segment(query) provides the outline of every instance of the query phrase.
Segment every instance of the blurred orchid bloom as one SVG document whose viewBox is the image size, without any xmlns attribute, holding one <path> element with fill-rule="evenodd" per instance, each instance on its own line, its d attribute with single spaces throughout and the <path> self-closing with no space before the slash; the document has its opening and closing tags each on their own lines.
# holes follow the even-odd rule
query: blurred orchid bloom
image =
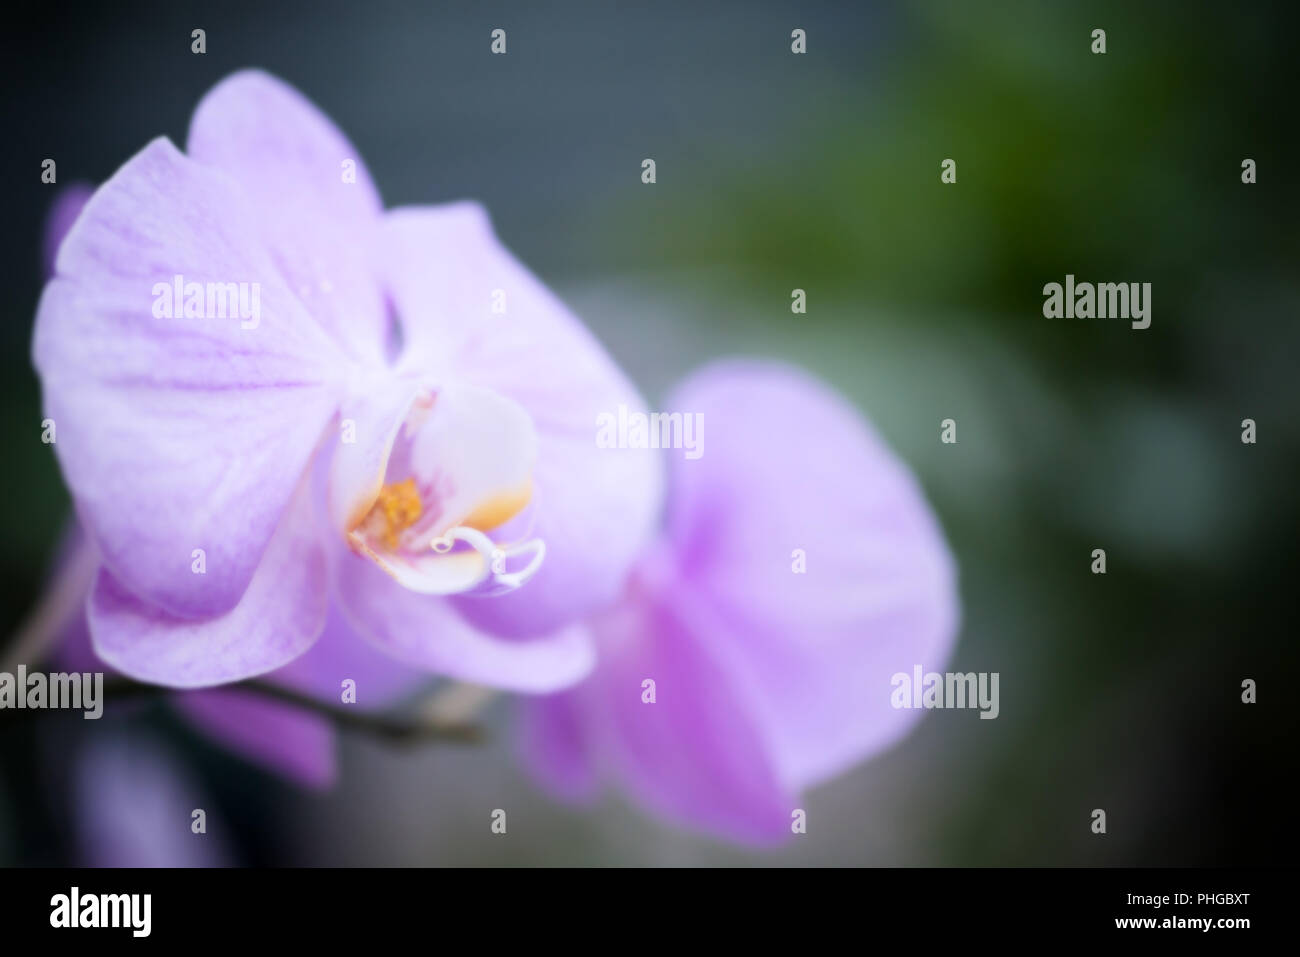
<svg viewBox="0 0 1300 957">
<path fill-rule="evenodd" d="M 92 195 L 63 239 L 38 309 L 33 352 L 62 470 L 99 569 L 86 607 L 91 640 L 103 661 L 139 680 L 182 688 L 214 686 L 272 672 L 305 653 L 323 631 L 332 602 L 354 630 L 402 662 L 429 671 L 510 690 L 551 691 L 574 683 L 593 666 L 591 642 L 573 623 L 614 600 L 659 511 L 659 465 L 646 457 L 604 455 L 590 438 L 597 414 L 622 403 L 643 407 L 635 390 L 577 319 L 496 241 L 484 211 L 470 203 L 386 211 L 355 150 L 327 119 L 290 87 L 261 72 L 241 72 L 217 84 L 195 110 L 185 155 L 164 138 L 152 141 Z M 236 291 L 252 287 L 257 316 L 234 315 Z"/>
<path fill-rule="evenodd" d="M 709 426 L 710 448 L 698 461 L 672 456 L 665 534 L 636 564 L 623 602 L 588 623 L 597 640 L 598 665 L 590 678 L 569 691 L 524 701 L 521 730 L 523 756 L 536 777 L 554 793 L 575 800 L 591 799 L 605 776 L 619 783 L 637 802 L 670 820 L 741 842 L 765 844 L 789 837 L 800 793 L 890 746 L 912 726 L 918 712 L 891 707 L 892 675 L 942 666 L 951 651 L 959 615 L 953 562 L 939 528 L 914 478 L 848 404 L 818 382 L 782 364 L 736 361 L 705 367 L 678 390 L 669 407 L 701 413 Z"/>
<path fill-rule="evenodd" d="M 592 387 L 580 377 L 578 417 L 562 402 L 538 429 L 539 463 L 545 460 L 547 425 L 562 433 L 560 446 L 593 475 L 635 477 L 649 497 L 636 500 L 635 525 L 648 527 L 658 503 L 657 471 L 664 453 L 671 457 L 668 520 L 658 543 L 643 544 L 636 561 L 601 571 L 604 599 L 580 606 L 558 591 L 524 603 L 530 589 L 479 581 L 474 590 L 508 592 L 482 601 L 421 595 L 419 562 L 399 566 L 388 536 L 403 537 L 408 484 L 385 482 L 357 532 L 367 540 L 331 560 L 334 602 L 315 646 L 267 675 L 268 681 L 334 702 L 342 679 L 356 679 L 363 707 L 378 708 L 408 695 L 428 678 L 397 660 L 461 664 L 436 670 L 470 679 L 493 665 L 527 674 L 526 648 L 551 663 L 556 641 L 598 650 L 598 665 L 584 682 L 561 693 L 524 700 L 521 718 L 522 754 L 537 779 L 562 798 L 589 799 L 606 779 L 620 784 L 637 802 L 671 821 L 745 843 L 768 844 L 788 836 L 800 793 L 887 748 L 907 732 L 920 713 L 891 707 L 891 675 L 939 668 L 950 654 L 959 619 L 954 567 L 940 531 L 913 477 L 847 403 L 810 377 L 777 363 L 723 362 L 696 373 L 674 396 L 670 405 L 708 419 L 709 453 L 696 459 L 669 453 L 595 448 L 591 426 L 618 401 L 586 401 Z M 258 763 L 303 783 L 323 786 L 335 779 L 334 732 L 327 719 L 234 687 L 174 694 L 176 706 L 208 734 Z M 594 542 L 597 516 L 627 555 L 635 551 L 603 484 L 599 507 L 571 538 L 549 535 L 539 578 L 555 568 L 553 542 Z M 62 656 L 74 671 L 92 668 L 91 640 L 74 613 Z M 453 637 L 475 652 L 467 661 L 418 643 L 448 619 L 457 622 Z M 582 613 L 586 622 L 528 642 L 495 641 L 470 629 L 464 618 L 505 634 L 541 635 Z M 316 461 L 312 483 L 327 503 L 337 498 L 336 460 Z M 84 542 L 65 567 L 98 565 L 97 545 Z M 431 300 L 461 287 L 455 274 L 423 285 Z M 582 557 L 568 558 L 558 582 L 582 584 Z M 399 420 L 428 426 L 419 393 Z M 562 486 L 563 516 L 575 516 L 582 503 Z M 554 370 L 539 370 L 557 394 L 571 396 Z M 476 346 L 497 353 L 511 341 L 488 337 Z M 408 349 L 427 332 L 403 327 Z M 397 656 L 375 654 L 357 631 Z M 546 691 L 545 682 L 516 681 L 523 690 Z M 592 350 L 586 360 L 608 371 L 607 359 Z M 422 613 L 451 605 L 462 617 Z M 242 75 L 249 84 L 274 83 L 257 75 Z M 373 568 L 389 564 L 392 581 Z"/>
<path fill-rule="evenodd" d="M 313 788 L 328 788 L 338 780 L 337 733 L 328 717 L 278 702 L 254 691 L 230 686 L 172 692 L 171 703 L 184 718 L 213 740 L 247 760 L 300 785 Z M 337 607 L 332 605 L 320 638 L 302 655 L 264 677 L 268 683 L 312 697 L 323 704 L 339 704 L 344 681 L 352 681 L 358 710 L 380 712 L 410 697 L 431 681 L 428 672 L 406 666 L 357 635 Z M 85 603 L 98 570 L 98 554 L 75 522 L 61 542 L 45 602 L 47 613 L 41 627 L 55 636 L 57 659 L 62 667 L 72 672 L 115 671 L 94 653 L 86 622 Z M 46 219 L 43 253 L 48 278 L 61 242 L 94 190 L 90 185 L 72 184 L 58 192 Z"/>
<path fill-rule="evenodd" d="M 223 822 L 197 782 L 190 778 L 178 756 L 161 740 L 146 732 L 117 730 L 91 736 L 79 747 L 74 771 L 77 866 L 101 868 L 202 868 L 231 866 L 233 858 Z M 194 811 L 203 811 L 205 831 L 198 833 L 193 830 Z"/>
</svg>

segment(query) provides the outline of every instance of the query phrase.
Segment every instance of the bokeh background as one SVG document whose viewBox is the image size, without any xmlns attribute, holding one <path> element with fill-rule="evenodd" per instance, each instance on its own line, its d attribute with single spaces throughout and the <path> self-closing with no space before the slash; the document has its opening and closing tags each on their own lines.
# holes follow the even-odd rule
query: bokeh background
<svg viewBox="0 0 1300 957">
<path fill-rule="evenodd" d="M 238 67 L 261 66 L 301 88 L 356 142 L 389 206 L 475 197 L 486 204 L 504 241 L 577 310 L 652 399 L 714 355 L 773 354 L 806 365 L 852 397 L 920 476 L 960 562 L 964 621 L 952 669 L 1001 673 L 1001 717 L 933 711 L 901 745 L 806 797 L 810 833 L 777 852 L 739 849 L 649 820 L 614 794 L 587 811 L 561 807 L 536 790 L 514 763 L 508 700 L 487 711 L 492 742 L 476 749 L 395 749 L 345 734 L 340 786 L 326 795 L 300 791 L 220 751 L 159 705 L 92 723 L 62 713 L 0 727 L 0 864 L 106 863 L 136 855 L 250 864 L 610 864 L 1121 865 L 1293 863 L 1299 427 L 1296 67 L 1300 9 L 1295 3 L 936 3 L 760 2 L 67 4 L 8 0 L 2 21 L 4 218 L 1 344 L 0 636 L 11 635 L 40 592 L 70 506 L 50 449 L 39 442 L 40 395 L 29 357 L 43 219 L 57 188 L 40 184 L 40 160 L 56 158 L 60 183 L 101 180 L 156 134 L 183 143 L 190 113 L 208 87 Z M 1144 332 L 1118 322 L 1042 318 L 1042 287 L 1069 272 L 1081 280 L 1152 282 L 1153 326 Z M 199 805 L 210 811 L 207 842 L 167 838 L 158 820 Z M 509 836 L 490 835 L 488 814 L 509 808 Z M 489 55 L 489 32 L 507 29 L 508 55 Z M 957 419 L 958 444 L 939 443 L 939 421 Z M 808 314 L 791 315 L 790 291 L 808 290 Z M 1089 573 L 1094 547 L 1107 549 L 1108 575 Z M 1089 812 L 1107 809 L 1109 833 L 1091 834 Z M 1241 704 L 1240 682 L 1259 681 L 1259 704 Z M 792 28 L 807 30 L 808 54 L 790 54 Z M 940 162 L 957 160 L 958 184 L 940 185 Z M 1258 445 L 1239 441 L 1244 417 L 1258 421 Z M 658 184 L 640 183 L 642 158 L 657 160 Z M 1107 54 L 1089 52 L 1093 27 L 1107 30 Z M 207 30 L 207 54 L 189 52 L 193 28 Z M 1245 157 L 1258 162 L 1258 183 L 1240 182 Z"/>
</svg>

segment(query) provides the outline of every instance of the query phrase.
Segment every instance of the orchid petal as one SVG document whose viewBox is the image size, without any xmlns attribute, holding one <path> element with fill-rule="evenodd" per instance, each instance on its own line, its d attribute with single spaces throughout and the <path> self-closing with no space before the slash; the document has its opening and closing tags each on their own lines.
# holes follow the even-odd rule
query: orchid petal
<svg viewBox="0 0 1300 957">
<path fill-rule="evenodd" d="M 951 649 L 959 614 L 952 558 L 915 479 L 847 403 L 816 381 L 780 363 L 724 362 L 700 371 L 675 393 L 670 407 L 705 417 L 711 437 L 707 455 L 673 460 L 666 538 L 638 561 L 622 607 L 592 622 L 599 653 L 597 668 L 583 685 L 525 708 L 522 738 L 528 766 L 543 784 L 562 795 L 587 795 L 594 775 L 611 775 L 634 799 L 667 818 L 746 843 L 768 843 L 788 835 L 798 793 L 895 742 L 916 721 L 917 712 L 893 708 L 893 675 L 942 667 Z"/>
<path fill-rule="evenodd" d="M 84 183 L 74 183 L 60 189 L 47 214 L 44 233 L 42 255 L 43 276 L 47 279 L 54 273 L 58 252 L 64 239 L 94 191 L 93 187 Z"/>
<path fill-rule="evenodd" d="M 182 619 L 166 613 L 132 595 L 110 571 L 101 571 L 89 601 L 88 618 L 95 652 L 109 665 L 138 680 L 180 688 L 199 688 L 233 682 L 271 672 L 305 652 L 316 641 L 324 626 L 328 603 L 328 567 L 324 549 L 320 541 L 306 490 L 300 492 L 272 539 L 247 591 L 233 610 L 205 619 Z"/>
<path fill-rule="evenodd" d="M 464 621 L 445 597 L 420 594 L 402 587 L 373 563 L 349 553 L 341 554 L 334 581 L 341 606 L 355 629 L 388 654 L 409 665 L 457 679 L 513 691 L 544 693 L 570 686 L 588 675 L 595 660 L 589 635 L 580 627 L 569 627 L 551 635 L 523 640 L 501 638 L 479 631 Z"/>
<path fill-rule="evenodd" d="M 406 345 L 400 365 L 439 380 L 471 382 L 516 402 L 529 415 L 538 436 L 538 458 L 533 474 L 534 515 L 531 534 L 545 542 L 547 558 L 529 585 L 489 600 L 457 598 L 457 606 L 477 626 L 503 634 L 542 635 L 614 601 L 638 550 L 646 543 L 660 511 L 662 474 L 658 459 L 639 450 L 598 449 L 595 428 L 600 414 L 645 408 L 636 391 L 577 318 L 499 243 L 482 208 L 470 202 L 446 206 L 397 210 L 386 215 L 377 261 L 399 316 Z"/>
<path fill-rule="evenodd" d="M 892 708 L 890 677 L 920 665 L 927 670 L 943 667 L 955 639 L 958 611 L 954 565 L 938 525 L 914 477 L 850 405 L 813 379 L 783 364 L 737 361 L 714 364 L 692 377 L 672 398 L 673 407 L 701 413 L 709 424 L 710 447 L 700 460 L 678 462 L 671 479 L 669 535 L 683 581 L 727 622 L 707 637 L 732 665 L 733 680 L 748 680 L 760 705 L 756 713 L 789 786 L 798 790 L 838 773 L 907 732 L 918 712 Z M 796 549 L 802 552 L 807 571 L 800 573 Z"/>
<path fill-rule="evenodd" d="M 176 694 L 171 702 L 191 723 L 223 746 L 244 758 L 306 787 L 321 789 L 332 787 L 338 776 L 336 735 L 329 720 L 317 714 L 278 702 L 257 691 L 241 690 L 237 687 L 190 691 Z"/>
<path fill-rule="evenodd" d="M 193 617 L 225 612 L 238 603 L 337 403 L 340 354 L 282 283 L 252 232 L 246 202 L 224 176 L 185 159 L 167 140 L 156 140 L 130 161 L 92 197 L 61 246 L 56 277 L 46 286 L 38 312 L 33 353 L 43 382 L 46 415 L 58 428 L 54 445 L 81 519 L 114 577 L 127 590 L 175 615 Z M 260 283 L 260 319 L 254 328 L 237 318 L 156 317 L 154 308 L 177 274 L 188 283 Z M 190 574 L 195 549 L 206 555 L 207 575 Z"/>
<path fill-rule="evenodd" d="M 795 797 L 784 785 L 760 728 L 752 719 L 754 705 L 731 672 L 732 663 L 713 649 L 710 639 L 715 626 L 706 608 L 690 600 L 676 601 L 665 596 L 663 601 L 632 599 L 621 609 L 602 615 L 592 626 L 601 652 L 593 678 L 565 696 L 587 718 L 593 763 L 619 781 L 634 800 L 655 812 L 698 829 L 759 845 L 788 839 Z M 558 770 L 562 785 L 575 771 L 561 767 L 544 780 L 554 780 Z M 574 762 L 551 741 L 552 753 Z"/>
<path fill-rule="evenodd" d="M 353 357 L 374 364 L 383 362 L 387 316 L 368 258 L 371 236 L 379 224 L 381 200 L 356 149 L 323 113 L 294 88 L 259 70 L 246 70 L 231 75 L 207 93 L 196 109 L 189 130 L 187 153 L 193 160 L 221 170 L 237 182 L 254 212 L 256 232 L 272 252 L 278 270 L 307 310 Z"/>
</svg>

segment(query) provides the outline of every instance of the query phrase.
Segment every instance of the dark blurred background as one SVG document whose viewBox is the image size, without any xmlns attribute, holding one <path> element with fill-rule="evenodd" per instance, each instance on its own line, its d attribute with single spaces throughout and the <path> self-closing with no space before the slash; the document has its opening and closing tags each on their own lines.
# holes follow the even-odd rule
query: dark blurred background
<svg viewBox="0 0 1300 957">
<path fill-rule="evenodd" d="M 964 622 L 952 669 L 1001 673 L 1001 717 L 991 722 L 962 711 L 930 713 L 905 743 L 808 796 L 809 835 L 774 853 L 739 850 L 653 822 L 613 795 L 588 812 L 553 804 L 515 766 L 507 701 L 489 712 L 494 742 L 477 750 L 397 751 L 345 736 L 340 787 L 326 795 L 304 793 L 219 751 L 159 706 L 94 723 L 60 714 L 0 730 L 0 864 L 94 862 L 99 830 L 157 841 L 129 784 L 164 766 L 182 807 L 210 807 L 211 860 L 247 863 L 545 864 L 1293 864 L 1298 473 L 1300 436 L 1296 65 L 1300 4 L 1280 3 L 762 3 L 758 2 L 57 4 L 9 0 L 0 41 L 5 226 L 0 368 L 5 493 L 0 496 L 0 635 L 11 634 L 40 591 L 70 505 L 49 447 L 40 443 L 40 395 L 29 357 L 43 219 L 58 188 L 40 183 L 41 160 L 57 159 L 59 184 L 103 180 L 156 134 L 183 144 L 190 114 L 205 90 L 234 69 L 258 65 L 296 85 L 351 136 L 390 206 L 474 197 L 486 204 L 504 241 L 576 309 L 653 399 L 703 360 L 733 352 L 782 356 L 808 366 L 851 396 L 918 473 L 951 539 L 961 569 Z M 1069 273 L 1081 280 L 1152 282 L 1153 325 L 1141 332 L 1120 321 L 1044 319 L 1042 286 Z M 508 839 L 487 833 L 492 807 L 512 808 Z M 957 419 L 959 443 L 940 445 L 939 421 Z M 508 55 L 489 54 L 489 32 L 507 29 Z M 791 315 L 790 290 L 808 290 L 808 314 Z M 1259 704 L 1241 704 L 1242 679 L 1259 681 Z M 790 30 L 807 30 L 808 54 L 790 54 Z M 1108 574 L 1090 574 L 1090 552 L 1107 549 Z M 1089 813 L 1105 807 L 1109 833 L 1092 835 Z M 191 29 L 207 30 L 207 54 L 190 53 Z M 943 159 L 957 160 L 957 185 L 940 185 Z M 640 183 L 642 158 L 657 160 L 657 184 Z M 1258 421 L 1258 444 L 1239 441 L 1245 417 Z M 1107 30 L 1107 54 L 1089 52 L 1095 27 Z M 1242 159 L 1257 161 L 1258 183 L 1242 185 Z"/>
</svg>

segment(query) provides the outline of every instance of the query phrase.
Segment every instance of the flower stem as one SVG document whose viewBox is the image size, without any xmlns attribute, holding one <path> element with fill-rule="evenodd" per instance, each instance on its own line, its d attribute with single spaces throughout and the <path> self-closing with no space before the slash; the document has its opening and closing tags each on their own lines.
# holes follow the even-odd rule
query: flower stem
<svg viewBox="0 0 1300 957">
<path fill-rule="evenodd" d="M 339 727 L 358 731 L 394 744 L 407 745 L 434 741 L 453 744 L 477 744 L 486 739 L 482 726 L 467 721 L 441 717 L 432 709 L 425 710 L 413 718 L 397 717 L 330 705 L 297 691 L 254 679 L 221 687 L 222 690 L 251 692 L 323 717 Z M 140 682 L 121 676 L 106 677 L 103 687 L 102 702 L 123 701 L 181 693 L 166 687 Z M 22 716 L 35 717 L 41 711 L 23 711 Z"/>
<path fill-rule="evenodd" d="M 94 580 L 99 564 L 98 554 L 94 548 L 84 541 L 80 541 L 74 546 L 71 556 L 8 644 L 0 652 L 0 672 L 14 672 L 20 663 L 33 669 L 46 658 L 75 615 L 82 612 L 86 596 Z"/>
</svg>

